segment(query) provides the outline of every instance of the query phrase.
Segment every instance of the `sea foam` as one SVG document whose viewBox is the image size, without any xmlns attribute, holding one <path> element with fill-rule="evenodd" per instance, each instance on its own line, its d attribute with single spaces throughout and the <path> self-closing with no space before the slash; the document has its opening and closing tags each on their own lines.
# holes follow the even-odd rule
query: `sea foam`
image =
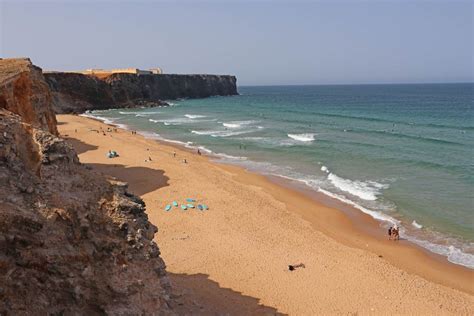
<svg viewBox="0 0 474 316">
<path fill-rule="evenodd" d="M 305 133 L 301 134 L 287 134 L 287 136 L 295 140 L 303 142 L 311 142 L 315 140 L 315 135 L 317 134 L 311 133 Z"/>
<path fill-rule="evenodd" d="M 189 114 L 185 114 L 184 116 L 191 119 L 201 118 L 205 118 L 206 117 L 205 115 Z"/>
<path fill-rule="evenodd" d="M 347 179 L 342 178 L 338 176 L 333 173 L 329 173 L 328 179 L 332 184 L 333 186 L 342 191 L 344 191 L 360 198 L 364 200 L 372 201 L 377 200 L 377 195 L 381 194 L 380 190 L 388 188 L 388 185 L 381 184 L 374 181 L 362 182 L 364 181 L 355 181 Z"/>
<path fill-rule="evenodd" d="M 223 123 L 222 125 L 229 128 L 238 128 L 242 126 L 240 124 L 230 123 Z"/>
</svg>

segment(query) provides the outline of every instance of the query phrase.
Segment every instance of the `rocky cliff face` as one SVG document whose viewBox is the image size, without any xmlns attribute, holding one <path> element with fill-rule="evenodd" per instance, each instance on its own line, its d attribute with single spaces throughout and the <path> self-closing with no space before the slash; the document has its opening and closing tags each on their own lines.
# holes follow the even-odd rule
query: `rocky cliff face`
<svg viewBox="0 0 474 316">
<path fill-rule="evenodd" d="M 55 114 L 51 107 L 51 103 L 52 97 L 49 88 L 44 79 L 41 69 L 33 65 L 29 59 L 0 59 L 0 107 L 17 114 L 21 116 L 24 122 L 32 124 L 34 126 L 47 129 L 50 133 L 57 134 Z"/>
<path fill-rule="evenodd" d="M 127 315 L 171 313 L 170 288 L 163 261 L 153 238 L 157 228 L 148 221 L 144 203 L 141 199 L 127 192 L 127 184 L 105 179 L 80 164 L 77 156 L 72 147 L 52 133 L 56 131 L 55 120 L 48 121 L 51 107 L 47 89 L 42 91 L 47 95 L 38 94 L 38 87 L 46 87 L 39 70 L 30 64 L 25 66 L 24 61 L 12 61 L 0 60 L 0 69 L 19 69 L 7 74 L 1 73 L 2 100 L 0 114 L 0 314 L 30 314 L 34 315 L 57 314 L 120 314 Z M 21 78 L 22 94 L 15 88 L 15 78 Z"/>
<path fill-rule="evenodd" d="M 79 113 L 87 110 L 144 106 L 155 106 L 164 104 L 162 100 L 182 98 L 201 98 L 219 95 L 237 95 L 236 76 L 218 75 L 175 75 L 171 74 L 151 75 L 119 74 L 113 74 L 103 77 L 99 77 L 74 73 L 46 73 L 45 77 L 53 93 L 54 108 L 57 113 Z"/>
</svg>

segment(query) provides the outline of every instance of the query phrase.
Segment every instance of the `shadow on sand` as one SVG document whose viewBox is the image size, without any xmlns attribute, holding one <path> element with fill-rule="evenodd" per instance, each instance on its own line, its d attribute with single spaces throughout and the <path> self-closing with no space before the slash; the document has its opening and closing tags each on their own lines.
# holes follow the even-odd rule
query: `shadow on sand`
<svg viewBox="0 0 474 316">
<path fill-rule="evenodd" d="M 168 182 L 169 178 L 165 176 L 163 170 L 144 167 L 128 167 L 118 164 L 111 165 L 107 164 L 95 164 L 89 163 L 84 165 L 91 166 L 93 170 L 100 172 L 106 175 L 112 176 L 122 181 L 126 181 L 129 185 L 129 191 L 134 194 L 140 196 L 156 190 L 169 185 Z"/>
<path fill-rule="evenodd" d="M 228 288 L 221 288 L 218 283 L 210 279 L 208 275 L 204 274 L 178 274 L 168 273 L 174 293 L 178 295 L 177 301 L 180 305 L 175 307 L 177 314 L 202 315 L 286 315 L 278 312 L 275 308 L 259 304 L 259 299 L 250 296 L 246 296 L 241 293 Z"/>
<path fill-rule="evenodd" d="M 140 196 L 166 186 L 168 186 L 169 177 L 165 176 L 163 170 L 144 167 L 129 167 L 119 164 L 81 163 L 105 175 L 114 177 L 121 181 L 126 181 L 129 185 L 129 191 L 134 194 Z M 69 144 L 73 146 L 77 154 L 79 155 L 88 151 L 97 150 L 99 146 L 92 145 L 71 137 L 67 137 L 66 139 Z"/>
<path fill-rule="evenodd" d="M 176 296 L 177 305 L 172 307 L 178 315 L 286 315 L 278 312 L 276 308 L 271 307 L 260 304 L 260 299 L 245 295 L 229 288 L 220 287 L 218 283 L 210 279 L 208 275 L 204 274 L 180 274 L 168 273 L 173 288 L 173 292 Z M 91 163 L 83 165 L 91 167 L 94 171 L 128 182 L 130 192 L 140 196 L 168 185 L 169 178 L 165 176 L 163 170 L 144 167 L 128 167 L 118 164 L 108 164 Z M 97 149 L 98 147 L 73 138 L 67 138 L 67 140 L 75 149 L 78 154 Z"/>
<path fill-rule="evenodd" d="M 89 143 L 86 143 L 74 138 L 72 138 L 69 136 L 70 137 L 65 137 L 66 141 L 71 145 L 73 146 L 77 154 L 78 155 L 79 155 L 88 151 L 97 150 L 98 148 L 98 146 L 87 144 Z"/>
</svg>

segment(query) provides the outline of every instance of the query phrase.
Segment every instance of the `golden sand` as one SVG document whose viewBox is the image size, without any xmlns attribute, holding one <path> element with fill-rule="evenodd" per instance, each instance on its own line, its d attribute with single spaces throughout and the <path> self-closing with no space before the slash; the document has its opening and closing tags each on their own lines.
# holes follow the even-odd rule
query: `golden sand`
<svg viewBox="0 0 474 316">
<path fill-rule="evenodd" d="M 70 115 L 58 115 L 59 130 L 77 150 L 81 161 L 98 171 L 129 183 L 130 191 L 142 197 L 146 204 L 149 218 L 160 229 L 154 238 L 159 246 L 174 288 L 184 306 L 175 306 L 180 313 L 223 314 L 254 314 L 279 313 L 295 315 L 360 314 L 405 314 L 420 315 L 437 314 L 474 315 L 474 271 L 452 264 L 405 241 L 387 241 L 385 231 L 380 229 L 376 221 L 335 201 L 315 199 L 313 193 L 294 190 L 260 175 L 254 174 L 237 167 L 220 164 L 207 157 L 120 130 L 103 135 L 94 131 L 109 126 L 91 119 Z M 172 209 L 169 213 L 163 210 L 165 206 L 175 200 L 183 204 L 186 198 L 194 198 L 210 207 L 208 211 Z M 305 267 L 288 272 L 288 264 L 305 263 Z M 109 149 L 118 151 L 120 158 L 108 159 L 106 155 Z"/>
</svg>

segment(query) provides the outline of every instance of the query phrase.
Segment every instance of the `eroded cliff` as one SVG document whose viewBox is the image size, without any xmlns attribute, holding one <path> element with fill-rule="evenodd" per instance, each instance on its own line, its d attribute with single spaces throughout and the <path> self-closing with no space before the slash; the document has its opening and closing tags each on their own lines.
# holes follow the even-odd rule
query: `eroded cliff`
<svg viewBox="0 0 474 316">
<path fill-rule="evenodd" d="M 100 77 L 75 73 L 67 73 L 53 72 L 44 74 L 53 94 L 53 105 L 56 113 L 80 113 L 87 110 L 100 109 L 165 105 L 164 100 L 183 98 L 201 98 L 213 96 L 237 95 L 236 76 L 220 75 L 181 75 L 171 74 L 149 75 L 122 74 L 118 73 Z"/>
<path fill-rule="evenodd" d="M 25 58 L 20 59 L 0 59 L 0 107 L 17 114 L 21 116 L 24 122 L 29 123 L 36 127 L 45 128 L 53 134 L 57 134 L 55 114 L 51 107 L 52 97 L 49 88 L 44 79 L 41 69 L 33 65 L 29 59 Z"/>
<path fill-rule="evenodd" d="M 141 199 L 127 192 L 127 185 L 101 176 L 80 163 L 73 148 L 55 135 L 56 127 L 51 108 L 51 99 L 39 68 L 24 60 L 0 60 L 0 70 L 9 70 L 0 74 L 0 89 L 1 93 L 0 115 L 0 314 L 30 314 L 34 315 L 57 314 L 118 314 L 127 315 L 171 313 L 170 286 L 159 250 L 152 238 L 158 229 L 148 221 L 144 203 Z M 18 79 L 22 88 L 17 90 Z"/>
</svg>

